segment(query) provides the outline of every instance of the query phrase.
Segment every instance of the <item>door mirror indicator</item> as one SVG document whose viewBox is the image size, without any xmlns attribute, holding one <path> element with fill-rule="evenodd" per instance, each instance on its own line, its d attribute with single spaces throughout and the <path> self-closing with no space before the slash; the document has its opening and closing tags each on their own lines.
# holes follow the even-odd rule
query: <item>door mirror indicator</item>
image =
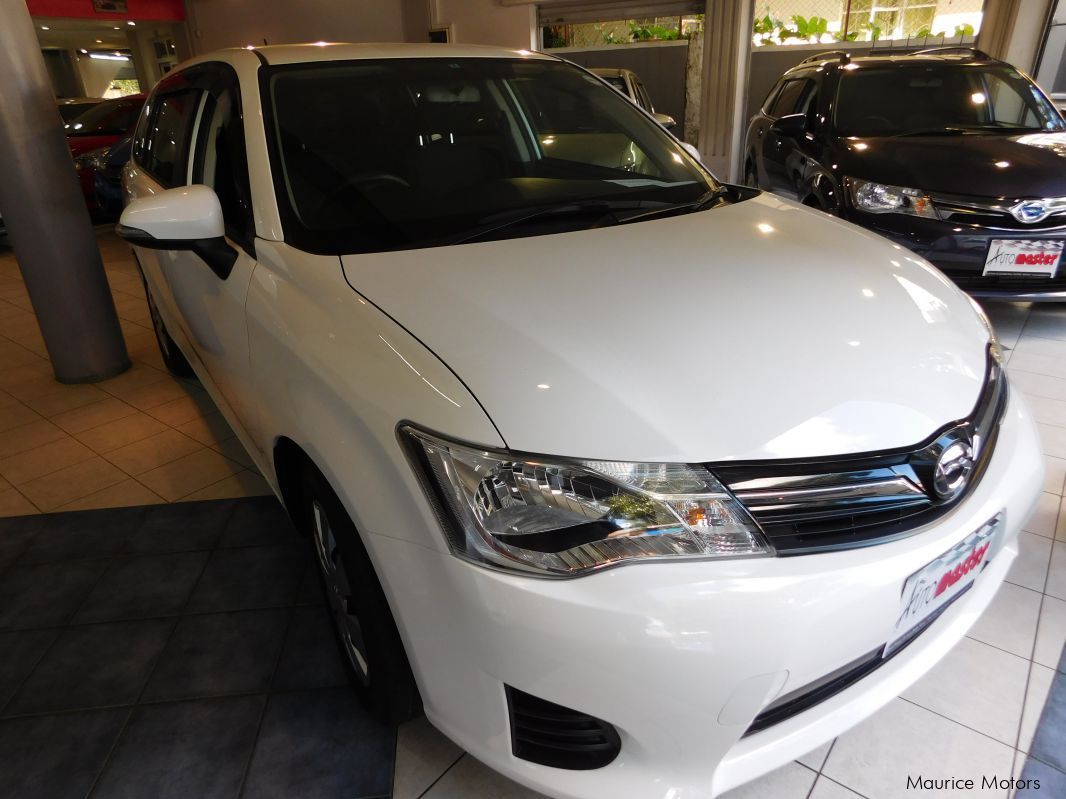
<svg viewBox="0 0 1066 799">
<path fill-rule="evenodd" d="M 151 249 L 192 251 L 202 258 L 222 280 L 228 277 L 237 257 L 237 251 L 226 241 L 223 215 L 218 197 L 212 189 L 205 185 L 193 185 L 170 189 L 132 201 L 123 211 L 116 232 L 132 245 Z"/>
</svg>

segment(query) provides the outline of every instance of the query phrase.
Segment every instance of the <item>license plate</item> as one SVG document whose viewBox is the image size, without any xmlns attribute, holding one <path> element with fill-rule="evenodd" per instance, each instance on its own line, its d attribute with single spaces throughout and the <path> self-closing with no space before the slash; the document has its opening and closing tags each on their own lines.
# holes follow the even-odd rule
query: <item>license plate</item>
<svg viewBox="0 0 1066 799">
<path fill-rule="evenodd" d="M 1063 252 L 1064 242 L 1045 240 L 1012 240 L 992 240 L 986 258 L 983 274 L 987 276 L 992 275 L 1019 275 L 1052 277 L 1056 274 Z"/>
<path fill-rule="evenodd" d="M 987 522 L 978 530 L 908 578 L 903 587 L 901 606 L 893 632 L 885 648 L 885 656 L 911 639 L 920 629 L 927 625 L 956 598 L 968 589 L 995 552 L 996 537 L 1002 526 L 1003 515 L 1002 511 Z"/>
</svg>

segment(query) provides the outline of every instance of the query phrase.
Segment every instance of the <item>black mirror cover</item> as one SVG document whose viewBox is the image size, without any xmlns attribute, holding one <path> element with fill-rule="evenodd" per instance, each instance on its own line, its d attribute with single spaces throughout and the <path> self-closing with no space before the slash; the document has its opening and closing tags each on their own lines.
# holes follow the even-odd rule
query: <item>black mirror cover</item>
<svg viewBox="0 0 1066 799">
<path fill-rule="evenodd" d="M 807 132 L 807 117 L 803 114 L 791 114 L 781 117 L 776 120 L 771 127 L 771 131 L 780 136 L 786 138 L 798 138 Z"/>
</svg>

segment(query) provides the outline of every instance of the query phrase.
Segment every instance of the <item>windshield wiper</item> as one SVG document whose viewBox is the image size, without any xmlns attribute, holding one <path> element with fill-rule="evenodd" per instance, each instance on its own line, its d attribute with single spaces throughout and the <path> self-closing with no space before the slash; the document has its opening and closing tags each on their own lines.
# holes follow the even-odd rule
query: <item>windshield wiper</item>
<svg viewBox="0 0 1066 799">
<path fill-rule="evenodd" d="M 572 201 L 531 209 L 525 208 L 496 215 L 486 218 L 485 223 L 448 240 L 447 244 L 460 244 L 470 242 L 504 229 L 510 228 L 541 217 L 555 215 L 576 215 L 592 213 L 609 213 L 612 209 L 611 204 L 602 200 L 590 200 L 588 201 Z"/>
<path fill-rule="evenodd" d="M 700 211 L 712 206 L 718 201 L 735 198 L 737 192 L 732 186 L 722 185 L 717 188 L 706 192 L 701 197 L 694 201 L 680 203 L 661 208 L 638 212 L 631 215 L 619 218 L 618 223 L 624 224 L 683 213 L 690 213 Z"/>
<path fill-rule="evenodd" d="M 890 138 L 926 136 L 952 136 L 963 135 L 974 132 L 973 128 L 944 127 L 940 127 L 907 131 L 890 136 Z"/>
</svg>

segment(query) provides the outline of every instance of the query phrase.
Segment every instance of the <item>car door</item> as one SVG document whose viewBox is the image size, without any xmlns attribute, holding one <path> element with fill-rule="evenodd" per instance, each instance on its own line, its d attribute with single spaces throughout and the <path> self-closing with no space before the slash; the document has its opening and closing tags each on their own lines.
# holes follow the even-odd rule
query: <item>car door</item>
<svg viewBox="0 0 1066 799">
<path fill-rule="evenodd" d="M 797 137 L 781 134 L 773 125 L 784 116 L 805 112 L 816 92 L 817 83 L 812 76 L 802 74 L 786 79 L 767 112 L 767 124 L 761 136 L 762 185 L 770 190 L 794 197 L 797 190 L 792 173 L 795 165 L 796 152 L 800 145 Z"/>
<path fill-rule="evenodd" d="M 213 189 L 220 200 L 225 226 L 225 242 L 237 254 L 231 268 L 209 263 L 192 251 L 156 251 L 155 269 L 145 269 L 154 296 L 170 332 L 228 417 L 237 421 L 250 435 L 255 425 L 250 391 L 249 349 L 244 304 L 255 264 L 254 231 L 240 93 L 236 74 L 225 64 L 204 64 L 176 74 L 178 89 L 159 92 L 152 105 L 145 169 L 165 188 L 203 183 Z"/>
</svg>

